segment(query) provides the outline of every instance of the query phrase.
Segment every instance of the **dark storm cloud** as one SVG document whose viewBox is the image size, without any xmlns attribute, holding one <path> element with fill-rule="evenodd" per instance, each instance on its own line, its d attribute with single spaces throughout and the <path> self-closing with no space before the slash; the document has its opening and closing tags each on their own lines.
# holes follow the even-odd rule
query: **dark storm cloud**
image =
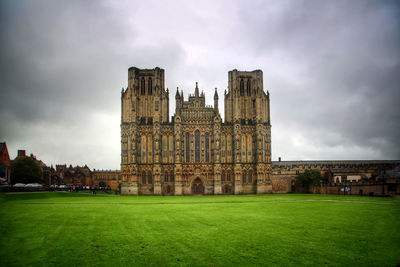
<svg viewBox="0 0 400 267">
<path fill-rule="evenodd" d="M 84 164 L 97 168 L 119 168 L 119 151 L 120 89 L 126 86 L 127 68 L 132 65 L 143 68 L 163 67 L 166 71 L 166 85 L 170 90 L 170 116 L 174 110 L 174 94 L 177 86 L 185 90 L 185 95 L 192 92 L 195 80 L 206 91 L 207 103 L 211 105 L 214 87 L 218 87 L 220 107 L 223 113 L 223 91 L 227 85 L 227 71 L 231 69 L 263 69 L 265 89 L 271 92 L 273 135 L 273 157 L 300 159 L 331 159 L 362 158 L 383 159 L 400 157 L 399 79 L 400 63 L 399 5 L 394 1 L 225 1 L 196 3 L 188 1 L 136 1 L 1 1 L 0 6 L 0 63 L 1 97 L 0 119 L 3 123 L 0 132 L 1 139 L 7 141 L 11 155 L 20 147 L 39 154 L 46 162 Z"/>
<path fill-rule="evenodd" d="M 166 64 L 173 61 L 178 62 L 185 55 L 183 50 L 174 40 L 166 40 L 151 46 L 146 46 L 136 42 L 136 32 L 118 12 L 105 12 L 113 7 L 106 2 L 64 2 L 44 1 L 28 2 L 3 2 L 1 24 L 1 53 L 0 78 L 2 82 L 0 98 L 4 100 L 1 109 L 1 120 L 8 125 L 1 128 L 0 135 L 5 138 L 10 147 L 10 153 L 15 154 L 16 148 L 26 148 L 32 152 L 48 156 L 45 160 L 53 162 L 55 160 L 76 164 L 91 163 L 101 168 L 103 163 L 111 160 L 104 159 L 102 163 L 98 162 L 107 149 L 104 145 L 111 141 L 87 136 L 90 134 L 97 135 L 104 130 L 101 124 L 107 123 L 119 133 L 119 92 L 125 84 L 127 67 L 134 63 L 144 67 L 148 67 L 150 57 L 156 59 L 159 64 Z M 118 166 L 118 140 L 111 142 L 116 147 L 117 157 L 105 166 Z M 96 114 L 111 114 L 110 121 L 96 121 Z M 91 145 L 95 151 L 89 160 L 84 154 Z M 129 13 L 134 16 L 134 12 Z"/>
<path fill-rule="evenodd" d="M 332 157 L 328 147 L 347 146 L 350 151 L 352 146 L 363 147 L 370 151 L 362 155 L 343 154 L 338 157 L 379 158 L 400 158 L 400 124 L 398 99 L 400 99 L 400 80 L 399 75 L 400 56 L 399 7 L 397 2 L 357 1 L 297 1 L 293 2 L 282 2 L 267 9 L 265 2 L 258 2 L 253 6 L 240 12 L 242 20 L 249 22 L 242 24 L 241 34 L 245 44 L 240 42 L 239 46 L 252 46 L 254 51 L 259 51 L 267 56 L 274 53 L 283 54 L 282 60 L 292 61 L 294 65 L 298 65 L 298 76 L 289 71 L 288 75 L 283 74 L 285 80 L 272 85 L 272 96 L 279 99 L 272 103 L 275 121 L 275 126 L 282 127 L 289 125 L 297 132 L 309 139 L 309 146 L 327 146 L 328 150 L 317 154 L 301 152 L 305 158 Z M 292 154 L 288 157 L 296 158 L 296 154 Z"/>
</svg>

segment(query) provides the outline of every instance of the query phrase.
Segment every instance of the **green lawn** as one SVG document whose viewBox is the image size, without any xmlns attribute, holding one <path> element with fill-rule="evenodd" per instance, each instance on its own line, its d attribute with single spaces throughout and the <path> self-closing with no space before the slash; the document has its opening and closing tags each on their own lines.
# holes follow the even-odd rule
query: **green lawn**
<svg viewBox="0 0 400 267">
<path fill-rule="evenodd" d="M 44 193 L 0 194 L 0 266 L 52 265 L 65 266 L 112 265 L 116 266 L 141 265 L 239 266 L 254 265 L 272 265 L 288 266 L 308 265 L 355 266 L 395 266 L 400 263 L 400 204 L 399 199 L 325 195 L 291 195 L 207 196 L 195 197 L 119 196 L 104 194 L 93 195 L 86 193 L 53 192 Z"/>
</svg>

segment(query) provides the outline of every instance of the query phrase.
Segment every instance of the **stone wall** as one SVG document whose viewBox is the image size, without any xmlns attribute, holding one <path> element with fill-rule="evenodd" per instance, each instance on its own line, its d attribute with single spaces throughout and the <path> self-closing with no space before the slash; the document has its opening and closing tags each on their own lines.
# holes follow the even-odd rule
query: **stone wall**
<svg viewBox="0 0 400 267">
<path fill-rule="evenodd" d="M 291 176 L 272 175 L 271 178 L 272 189 L 272 193 L 288 193 L 292 192 L 292 182 L 295 178 Z"/>
<path fill-rule="evenodd" d="M 92 186 L 97 187 L 99 187 L 100 182 L 103 182 L 109 187 L 113 190 L 119 190 L 120 185 L 121 181 L 120 176 L 120 171 L 118 170 L 94 170 L 93 173 L 93 179 Z"/>
</svg>

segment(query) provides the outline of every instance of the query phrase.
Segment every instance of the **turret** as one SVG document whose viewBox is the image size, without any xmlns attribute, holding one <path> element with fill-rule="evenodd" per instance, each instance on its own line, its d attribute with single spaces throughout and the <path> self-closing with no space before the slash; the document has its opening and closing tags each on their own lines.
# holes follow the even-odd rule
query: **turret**
<svg viewBox="0 0 400 267">
<path fill-rule="evenodd" d="M 214 101 L 214 108 L 217 113 L 218 113 L 218 99 L 219 99 L 218 97 L 217 88 L 215 88 Z"/>
<path fill-rule="evenodd" d="M 198 82 L 196 82 L 195 93 L 195 97 L 199 97 L 199 93 Z"/>
<path fill-rule="evenodd" d="M 176 100 L 176 110 L 178 110 L 181 106 L 181 96 L 179 92 L 179 88 L 177 87 L 175 98 Z"/>
<path fill-rule="evenodd" d="M 269 108 L 268 103 L 268 96 L 263 90 L 263 74 L 261 70 L 247 71 L 239 71 L 235 69 L 228 73 L 228 92 L 225 96 L 225 120 L 228 122 L 234 122 L 238 121 L 242 124 L 267 123 L 269 115 L 268 112 Z"/>
</svg>

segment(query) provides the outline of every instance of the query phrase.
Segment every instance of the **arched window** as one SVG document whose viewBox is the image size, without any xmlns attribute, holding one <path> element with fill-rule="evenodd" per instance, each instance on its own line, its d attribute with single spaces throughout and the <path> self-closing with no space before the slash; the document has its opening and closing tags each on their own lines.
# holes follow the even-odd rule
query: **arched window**
<svg viewBox="0 0 400 267">
<path fill-rule="evenodd" d="M 243 173 L 242 176 L 242 180 L 243 184 L 246 184 L 246 173 Z"/>
<path fill-rule="evenodd" d="M 152 81 L 151 76 L 148 81 L 148 95 L 152 95 Z"/>
<path fill-rule="evenodd" d="M 146 184 L 146 174 L 144 173 L 142 173 L 142 184 Z"/>
<path fill-rule="evenodd" d="M 240 95 L 243 96 L 244 94 L 244 82 L 242 78 L 240 81 Z"/>
<path fill-rule="evenodd" d="M 189 133 L 186 133 L 185 140 L 185 147 L 186 145 L 185 149 L 186 157 L 186 162 L 190 162 L 190 150 L 189 137 Z"/>
<path fill-rule="evenodd" d="M 227 181 L 231 181 L 231 174 L 232 173 L 228 172 L 227 177 Z"/>
<path fill-rule="evenodd" d="M 251 94 L 251 83 L 249 78 L 247 81 L 247 95 L 250 96 Z"/>
<path fill-rule="evenodd" d="M 172 171 L 170 174 L 170 182 L 174 182 L 174 174 Z"/>
<path fill-rule="evenodd" d="M 148 184 L 152 184 L 152 175 L 150 172 L 148 175 Z"/>
<path fill-rule="evenodd" d="M 141 95 L 144 95 L 145 93 L 145 81 L 143 77 L 142 76 L 141 83 Z"/>
<path fill-rule="evenodd" d="M 225 173 L 222 173 L 221 176 L 221 182 L 224 182 L 225 180 Z"/>
<path fill-rule="evenodd" d="M 168 182 L 168 173 L 165 173 L 164 176 L 164 182 Z"/>
<path fill-rule="evenodd" d="M 249 172 L 248 177 L 248 183 L 252 183 L 252 172 Z"/>
<path fill-rule="evenodd" d="M 195 132 L 195 162 L 200 162 L 200 133 L 197 129 Z"/>
<path fill-rule="evenodd" d="M 205 138 L 205 154 L 206 162 L 209 162 L 210 155 L 209 154 L 209 135 L 210 134 L 206 133 Z"/>
</svg>

